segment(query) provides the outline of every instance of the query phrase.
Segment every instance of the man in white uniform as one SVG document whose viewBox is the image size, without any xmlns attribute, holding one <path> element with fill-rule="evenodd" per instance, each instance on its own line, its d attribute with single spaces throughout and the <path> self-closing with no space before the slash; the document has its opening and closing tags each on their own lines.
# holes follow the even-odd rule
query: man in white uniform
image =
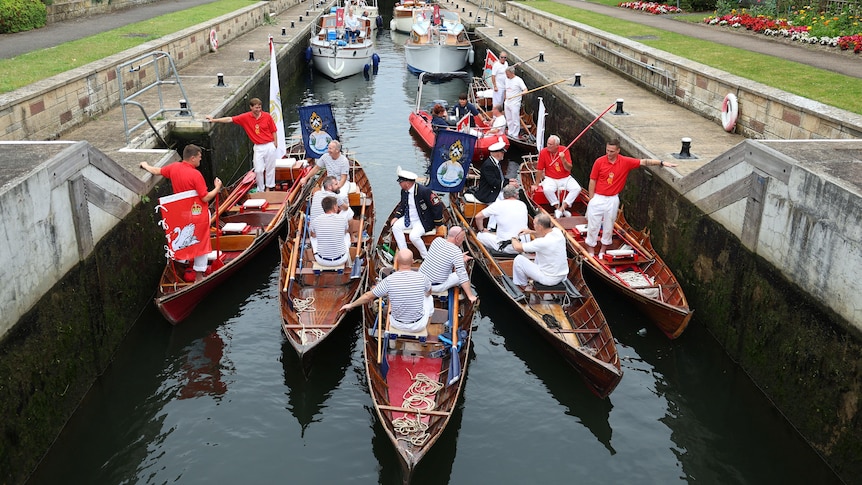
<svg viewBox="0 0 862 485">
<path fill-rule="evenodd" d="M 515 75 L 514 67 L 510 67 L 506 69 L 505 114 L 508 126 L 508 135 L 513 138 L 518 138 L 520 134 L 520 125 L 521 121 L 520 114 L 522 98 L 521 94 L 527 90 L 525 83 L 520 77 Z"/>
<path fill-rule="evenodd" d="M 499 246 L 502 241 L 507 241 L 517 237 L 522 229 L 528 226 L 528 211 L 526 205 L 518 197 L 518 187 L 511 185 L 507 185 L 502 189 L 503 199 L 495 202 L 486 207 L 475 216 L 475 221 L 478 231 L 477 237 L 482 244 L 491 250 L 499 251 Z M 485 218 L 495 216 L 497 228 L 495 233 L 489 232 L 485 227 Z M 516 255 L 517 251 L 510 245 L 504 248 L 503 252 Z"/>
<path fill-rule="evenodd" d="M 491 79 L 493 87 L 493 93 L 492 100 L 494 106 L 503 104 L 505 97 L 506 76 L 505 72 L 508 67 L 507 59 L 508 57 L 506 52 L 501 52 L 498 59 L 492 66 L 491 75 Z"/>
<path fill-rule="evenodd" d="M 530 252 L 535 253 L 535 262 L 520 253 L 513 262 L 513 282 L 523 288 L 527 286 L 530 280 L 548 286 L 553 286 L 563 281 L 568 273 L 568 262 L 566 252 L 566 240 L 561 230 L 553 226 L 549 215 L 543 213 L 534 218 L 534 230 L 525 229 L 520 233 L 531 233 L 534 237 L 533 241 L 522 243 L 516 238 L 512 238 L 512 247 L 518 252 Z"/>
</svg>

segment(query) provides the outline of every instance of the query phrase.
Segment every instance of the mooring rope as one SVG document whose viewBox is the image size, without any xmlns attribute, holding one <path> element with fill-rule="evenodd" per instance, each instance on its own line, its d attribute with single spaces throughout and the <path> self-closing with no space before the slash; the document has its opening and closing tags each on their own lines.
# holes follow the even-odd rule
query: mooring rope
<svg viewBox="0 0 862 485">
<path fill-rule="evenodd" d="M 415 446 L 423 446 L 431 436 L 427 433 L 428 425 L 421 420 L 421 413 L 434 410 L 436 406 L 435 400 L 431 397 L 443 388 L 443 384 L 422 373 L 414 375 L 407 369 L 414 383 L 405 391 L 403 396 L 404 400 L 402 406 L 417 411 L 416 420 L 405 415 L 393 420 L 392 424 L 395 432 L 400 435 L 397 439 L 409 442 Z"/>
<path fill-rule="evenodd" d="M 314 297 L 309 297 L 304 299 L 298 298 L 293 298 L 294 308 L 296 313 L 307 312 L 314 312 L 316 311 L 313 305 L 314 301 Z"/>
<path fill-rule="evenodd" d="M 300 336 L 301 343 L 304 345 L 309 342 L 308 333 L 315 337 L 314 340 L 315 341 L 319 340 L 327 334 L 325 332 L 319 329 L 302 329 Z"/>
</svg>

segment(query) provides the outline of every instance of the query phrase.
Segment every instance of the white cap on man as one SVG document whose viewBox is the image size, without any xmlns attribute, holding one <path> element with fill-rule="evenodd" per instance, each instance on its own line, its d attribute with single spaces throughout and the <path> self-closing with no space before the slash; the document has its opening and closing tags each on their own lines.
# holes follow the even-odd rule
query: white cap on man
<svg viewBox="0 0 862 485">
<path fill-rule="evenodd" d="M 415 181 L 418 176 L 414 173 L 410 171 L 403 170 L 400 166 L 398 166 L 396 172 L 398 178 L 397 182 L 406 181 Z"/>
<path fill-rule="evenodd" d="M 506 147 L 505 142 L 503 141 L 499 141 L 489 146 L 489 150 L 490 152 L 494 152 L 505 151 Z"/>
</svg>

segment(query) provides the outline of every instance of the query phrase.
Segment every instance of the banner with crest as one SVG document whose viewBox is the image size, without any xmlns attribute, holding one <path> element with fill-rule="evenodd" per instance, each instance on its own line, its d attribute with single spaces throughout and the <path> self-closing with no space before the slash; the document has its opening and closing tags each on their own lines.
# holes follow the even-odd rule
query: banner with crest
<svg viewBox="0 0 862 485">
<path fill-rule="evenodd" d="M 443 192 L 459 192 L 463 190 L 466 176 L 469 172 L 470 163 L 472 159 L 477 137 L 467 133 L 448 130 L 441 130 L 437 135 L 435 145 L 432 152 L 429 187 L 433 190 Z"/>
<path fill-rule="evenodd" d="M 298 111 L 303 141 L 307 157 L 318 159 L 323 154 L 327 152 L 328 144 L 333 140 L 339 140 L 338 133 L 330 103 L 298 107 Z"/>
<path fill-rule="evenodd" d="M 176 260 L 191 260 L 195 257 L 212 252 L 210 240 L 210 217 L 208 207 L 193 189 L 168 196 L 160 198 L 158 208 L 162 217 L 160 224 L 165 231 L 167 240 L 166 251 L 166 257 Z"/>
</svg>

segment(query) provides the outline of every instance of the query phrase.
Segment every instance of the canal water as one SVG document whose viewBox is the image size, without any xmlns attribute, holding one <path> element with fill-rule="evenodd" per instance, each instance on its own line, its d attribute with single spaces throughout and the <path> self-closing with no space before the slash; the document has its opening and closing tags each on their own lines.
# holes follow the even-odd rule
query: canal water
<svg viewBox="0 0 862 485">
<path fill-rule="evenodd" d="M 278 254 L 274 245 L 208 297 L 183 324 L 172 328 L 151 305 L 143 311 L 106 373 L 100 377 L 32 477 L 30 484 L 78 483 L 95 484 L 144 483 L 376 483 L 395 484 L 401 481 L 397 456 L 374 416 L 362 365 L 357 311 L 318 353 L 308 379 L 281 331 L 277 296 Z M 481 298 L 481 315 L 475 322 L 474 345 L 463 397 L 449 427 L 416 472 L 414 483 L 442 484 L 611 483 L 719 483 L 726 484 L 799 483 L 838 483 L 837 478 L 699 325 L 697 312 L 684 336 L 671 342 L 613 294 L 594 288 L 616 338 L 625 376 L 608 400 L 595 399 L 572 369 L 526 326 L 479 275 L 475 282 Z M 360 76 L 336 83 L 306 76 L 282 91 L 290 131 L 297 131 L 295 105 L 331 102 L 345 147 L 361 161 L 373 182 L 380 221 L 397 201 L 396 164 L 424 174 L 428 157 L 408 132 L 407 116 L 415 102 L 417 78 L 407 73 L 402 47 L 392 42 L 388 30 L 379 37 L 380 72 L 367 82 Z M 432 86 L 430 96 L 454 101 L 463 86 Z"/>
</svg>

